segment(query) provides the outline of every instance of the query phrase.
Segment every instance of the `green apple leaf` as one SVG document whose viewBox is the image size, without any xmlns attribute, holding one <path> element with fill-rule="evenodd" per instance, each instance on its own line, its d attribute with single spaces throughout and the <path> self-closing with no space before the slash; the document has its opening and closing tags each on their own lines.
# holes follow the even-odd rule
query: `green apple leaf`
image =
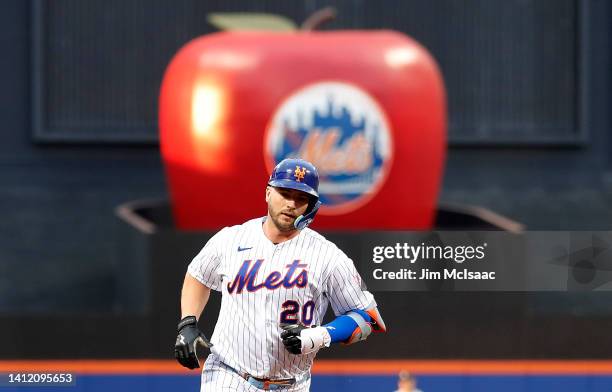
<svg viewBox="0 0 612 392">
<path fill-rule="evenodd" d="M 240 30 L 279 31 L 292 31 L 297 30 L 296 24 L 291 20 L 285 17 L 273 14 L 259 13 L 212 13 L 207 15 L 207 21 L 215 27 L 221 30 Z"/>
</svg>

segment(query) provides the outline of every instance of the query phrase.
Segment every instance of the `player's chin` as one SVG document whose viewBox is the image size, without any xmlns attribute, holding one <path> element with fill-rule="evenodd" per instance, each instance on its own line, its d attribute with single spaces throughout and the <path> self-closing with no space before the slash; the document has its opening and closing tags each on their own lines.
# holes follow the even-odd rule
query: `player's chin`
<svg viewBox="0 0 612 392">
<path fill-rule="evenodd" d="M 278 221 L 279 223 L 279 229 L 281 229 L 281 231 L 290 231 L 294 229 L 295 229 L 294 226 L 295 218 L 284 214 L 280 214 Z"/>
</svg>

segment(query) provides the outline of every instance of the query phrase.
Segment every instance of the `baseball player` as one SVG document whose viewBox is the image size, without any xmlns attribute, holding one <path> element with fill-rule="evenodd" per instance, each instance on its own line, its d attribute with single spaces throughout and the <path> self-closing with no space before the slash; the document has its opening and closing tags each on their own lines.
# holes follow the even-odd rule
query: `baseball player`
<svg viewBox="0 0 612 392">
<path fill-rule="evenodd" d="M 178 325 L 178 334 L 175 346 L 175 356 L 182 365 L 191 369 L 200 367 L 196 349 L 199 344 L 211 348 L 202 375 L 201 391 L 258 391 L 262 390 L 309 391 L 310 369 L 317 351 L 336 343 L 351 344 L 367 338 L 372 331 L 386 331 L 385 326 L 372 295 L 363 288 L 362 281 L 351 260 L 332 243 L 316 232 L 308 228 L 321 204 L 319 200 L 317 170 L 310 162 L 298 159 L 285 159 L 274 168 L 265 191 L 268 208 L 267 216 L 250 220 L 240 225 L 224 228 L 213 236 L 188 266 L 181 296 L 182 319 Z M 207 303 L 211 290 L 222 291 L 221 310 L 210 342 L 197 327 L 197 321 Z M 337 317 L 329 323 L 322 324 L 329 303 Z"/>
</svg>

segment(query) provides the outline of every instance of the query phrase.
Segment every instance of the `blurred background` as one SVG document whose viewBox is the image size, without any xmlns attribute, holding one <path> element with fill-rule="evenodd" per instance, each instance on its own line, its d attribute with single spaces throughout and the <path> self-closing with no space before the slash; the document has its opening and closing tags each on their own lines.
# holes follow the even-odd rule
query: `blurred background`
<svg viewBox="0 0 612 392">
<path fill-rule="evenodd" d="M 301 22 L 318 9 L 332 5 L 338 17 L 320 29 L 393 29 L 411 36 L 428 49 L 440 66 L 448 94 L 448 152 L 440 201 L 482 206 L 524 224 L 529 230 L 610 230 L 612 207 L 612 3 L 606 0 L 517 0 L 251 1 L 131 0 L 127 1 L 31 0 L 4 0 L 1 5 L 0 110 L 0 217 L 0 359 L 170 358 L 178 306 L 177 280 L 207 234 L 193 233 L 191 249 L 157 249 L 166 259 L 165 267 L 123 265 L 139 235 L 130 234 L 115 213 L 116 206 L 134 199 L 169 199 L 158 145 L 157 104 L 163 72 L 176 51 L 193 38 L 217 31 L 205 21 L 210 12 L 268 12 Z M 361 347 L 342 348 L 325 354 L 334 359 L 605 359 L 611 356 L 612 297 L 605 293 L 495 294 L 467 293 L 384 293 L 379 301 L 391 331 Z M 507 390 L 479 388 L 477 381 L 429 373 L 421 386 L 424 392 L 438 390 Z M 580 373 L 555 390 L 611 391 L 612 377 Z M 354 391 L 371 384 L 395 387 L 395 373 L 365 380 L 347 377 L 313 390 L 334 389 L 337 382 Z M 148 279 L 151 283 L 143 306 L 133 306 L 125 281 Z M 496 380 L 516 390 L 527 390 L 527 383 L 506 375 Z"/>
</svg>

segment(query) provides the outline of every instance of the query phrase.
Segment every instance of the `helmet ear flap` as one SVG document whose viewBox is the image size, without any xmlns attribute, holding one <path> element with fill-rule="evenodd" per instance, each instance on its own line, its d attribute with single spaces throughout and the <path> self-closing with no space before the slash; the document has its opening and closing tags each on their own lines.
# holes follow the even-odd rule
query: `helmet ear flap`
<svg viewBox="0 0 612 392">
<path fill-rule="evenodd" d="M 307 227 L 314 220 L 314 216 L 315 216 L 322 203 L 318 200 L 317 200 L 314 205 L 312 209 L 310 211 L 303 215 L 301 215 L 295 219 L 294 223 L 294 227 L 299 230 L 301 230 Z"/>
</svg>

